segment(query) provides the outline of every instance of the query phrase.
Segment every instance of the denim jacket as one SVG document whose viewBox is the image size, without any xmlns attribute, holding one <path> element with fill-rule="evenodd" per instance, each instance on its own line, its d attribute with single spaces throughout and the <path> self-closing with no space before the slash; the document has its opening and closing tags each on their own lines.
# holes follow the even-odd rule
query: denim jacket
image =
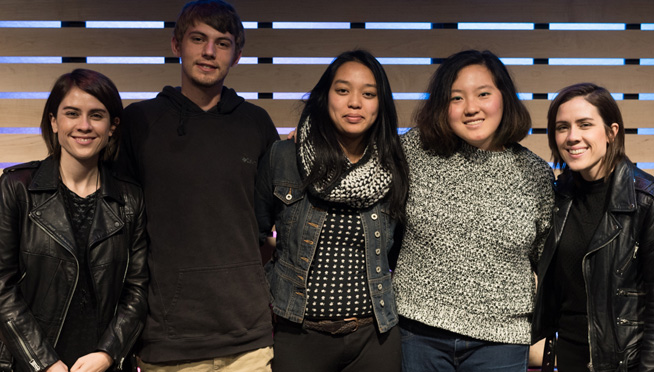
<svg viewBox="0 0 654 372">
<path fill-rule="evenodd" d="M 255 193 L 255 208 L 259 227 L 261 243 L 269 235 L 274 224 L 277 234 L 276 248 L 271 260 L 266 266 L 267 277 L 271 288 L 273 313 L 294 322 L 302 323 L 307 302 L 307 280 L 322 228 L 330 205 L 302 190 L 302 180 L 299 172 L 294 141 L 277 141 L 260 162 Z M 367 280 L 375 317 L 380 332 L 386 332 L 396 325 L 398 320 L 391 280 L 388 256 L 393 244 L 393 233 L 396 223 L 388 215 L 388 205 L 382 201 L 360 211 L 365 237 Z"/>
</svg>

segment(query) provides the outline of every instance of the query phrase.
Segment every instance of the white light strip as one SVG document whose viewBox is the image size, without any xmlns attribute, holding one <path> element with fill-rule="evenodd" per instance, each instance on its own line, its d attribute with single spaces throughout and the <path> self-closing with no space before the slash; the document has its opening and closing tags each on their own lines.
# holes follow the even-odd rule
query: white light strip
<svg viewBox="0 0 654 372">
<path fill-rule="evenodd" d="M 585 30 L 600 31 L 604 30 L 609 31 L 618 31 L 626 29 L 626 24 L 622 23 L 549 23 L 549 30 Z"/>
<path fill-rule="evenodd" d="M 155 98 L 158 93 L 159 92 L 119 92 L 121 99 L 142 100 Z"/>
<path fill-rule="evenodd" d="M 257 29 L 258 27 L 258 22 L 242 22 L 244 29 Z"/>
<path fill-rule="evenodd" d="M 365 29 L 376 29 L 399 30 L 430 30 L 432 27 L 431 23 L 423 22 L 365 22 Z"/>
<path fill-rule="evenodd" d="M 331 57 L 273 57 L 273 64 L 313 64 L 328 65 L 335 59 Z"/>
<path fill-rule="evenodd" d="M 258 98 L 258 93 L 256 92 L 237 92 L 237 95 L 245 99 L 253 100 L 257 100 Z"/>
<path fill-rule="evenodd" d="M 620 58 L 549 58 L 548 61 L 549 65 L 610 65 L 615 66 L 620 65 L 624 65 L 624 59 Z"/>
<path fill-rule="evenodd" d="M 532 58 L 500 58 L 503 64 L 508 65 L 533 65 L 534 63 L 534 59 Z"/>
<path fill-rule="evenodd" d="M 272 22 L 272 29 L 350 29 L 350 22 Z"/>
<path fill-rule="evenodd" d="M 646 30 L 650 31 L 654 30 L 654 23 L 644 23 L 642 24 L 641 25 L 641 30 Z"/>
<path fill-rule="evenodd" d="M 392 95 L 394 100 L 424 100 L 428 98 L 430 94 L 426 93 L 393 93 Z"/>
<path fill-rule="evenodd" d="M 239 60 L 238 64 L 258 64 L 258 58 L 256 57 L 241 57 Z"/>
<path fill-rule="evenodd" d="M 431 58 L 409 57 L 404 58 L 394 57 L 381 57 L 376 59 L 382 64 L 387 65 L 431 65 Z"/>
<path fill-rule="evenodd" d="M 0 28 L 61 28 L 61 21 L 0 21 Z"/>
<path fill-rule="evenodd" d="M 165 64 L 165 57 L 92 57 L 90 56 L 85 59 L 88 64 Z"/>
<path fill-rule="evenodd" d="M 164 21 L 85 21 L 86 28 L 118 29 L 164 29 Z"/>
<path fill-rule="evenodd" d="M 46 57 L 44 56 L 40 57 L 18 56 L 12 57 L 0 57 L 0 63 L 11 64 L 11 63 L 18 64 L 58 64 L 62 63 L 62 57 Z"/>
<path fill-rule="evenodd" d="M 461 22 L 457 24 L 459 30 L 534 30 L 534 23 L 499 23 L 487 22 L 481 23 Z"/>
<path fill-rule="evenodd" d="M 523 100 L 533 100 L 533 93 L 517 93 L 518 99 Z"/>
<path fill-rule="evenodd" d="M 305 99 L 305 95 L 307 99 L 309 95 L 309 93 L 296 92 L 273 92 L 273 99 L 286 100 L 300 100 Z"/>
</svg>

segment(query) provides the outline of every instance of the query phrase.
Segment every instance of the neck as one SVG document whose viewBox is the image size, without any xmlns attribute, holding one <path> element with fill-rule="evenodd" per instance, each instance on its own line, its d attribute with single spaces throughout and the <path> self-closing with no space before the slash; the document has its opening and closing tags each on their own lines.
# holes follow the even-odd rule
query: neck
<svg viewBox="0 0 654 372">
<path fill-rule="evenodd" d="M 81 197 L 85 197 L 97 191 L 100 186 L 100 175 L 97 158 L 82 162 L 62 156 L 60 160 L 59 170 L 61 179 L 66 187 Z"/>
<path fill-rule="evenodd" d="M 181 93 L 203 110 L 206 111 L 217 105 L 220 100 L 222 91 L 223 83 L 221 82 L 210 87 L 205 87 L 189 82 L 182 81 Z"/>
<path fill-rule="evenodd" d="M 357 163 L 362 157 L 364 153 L 366 147 L 362 137 L 356 139 L 352 139 L 342 138 L 338 140 L 347 158 L 349 159 L 351 163 Z"/>
</svg>

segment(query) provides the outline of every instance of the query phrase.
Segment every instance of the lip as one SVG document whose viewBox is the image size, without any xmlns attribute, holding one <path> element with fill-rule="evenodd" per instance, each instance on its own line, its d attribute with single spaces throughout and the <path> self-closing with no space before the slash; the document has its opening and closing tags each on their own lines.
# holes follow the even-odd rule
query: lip
<svg viewBox="0 0 654 372">
<path fill-rule="evenodd" d="M 203 71 L 208 72 L 215 71 L 217 68 L 217 66 L 209 63 L 197 62 L 196 65 L 198 67 Z"/>
<path fill-rule="evenodd" d="M 467 120 L 463 121 L 463 124 L 466 125 L 470 125 L 470 126 L 474 125 L 478 125 L 482 123 L 483 123 L 484 119 L 482 118 L 477 118 L 479 119 L 475 119 Z"/>
<path fill-rule="evenodd" d="M 346 114 L 348 115 L 344 115 L 344 118 L 348 123 L 355 124 L 360 122 L 363 121 L 364 117 L 360 115 L 356 114 Z"/>
<path fill-rule="evenodd" d="M 92 143 L 93 141 L 96 137 L 86 137 L 72 136 L 72 137 L 75 141 L 77 143 L 81 145 L 86 145 Z"/>
<path fill-rule="evenodd" d="M 578 156 L 583 155 L 587 150 L 588 152 L 588 147 L 585 147 L 581 148 L 570 148 L 566 149 L 566 152 L 572 156 Z"/>
</svg>

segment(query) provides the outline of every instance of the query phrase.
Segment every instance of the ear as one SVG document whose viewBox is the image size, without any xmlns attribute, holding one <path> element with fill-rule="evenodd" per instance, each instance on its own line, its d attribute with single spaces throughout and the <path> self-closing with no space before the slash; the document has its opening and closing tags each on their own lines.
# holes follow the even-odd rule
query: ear
<svg viewBox="0 0 654 372">
<path fill-rule="evenodd" d="M 53 133 L 57 133 L 58 131 L 58 126 L 56 121 L 56 117 L 51 113 L 50 112 L 49 117 L 50 121 L 53 132 Z"/>
<path fill-rule="evenodd" d="M 233 67 L 238 64 L 239 61 L 242 55 L 242 50 L 239 50 L 236 54 L 233 61 L 231 65 L 231 67 Z"/>
<path fill-rule="evenodd" d="M 181 57 L 181 46 L 180 42 L 178 42 L 174 36 L 171 39 L 171 49 L 173 53 L 176 57 Z"/>
<path fill-rule="evenodd" d="M 120 122 L 120 118 L 116 117 L 114 120 L 114 124 L 112 125 L 111 126 L 109 132 L 109 136 L 112 136 L 114 131 L 115 131 Z"/>
<path fill-rule="evenodd" d="M 617 123 L 612 123 L 609 128 L 609 130 L 607 142 L 608 143 L 612 142 L 619 130 L 619 124 Z"/>
</svg>

